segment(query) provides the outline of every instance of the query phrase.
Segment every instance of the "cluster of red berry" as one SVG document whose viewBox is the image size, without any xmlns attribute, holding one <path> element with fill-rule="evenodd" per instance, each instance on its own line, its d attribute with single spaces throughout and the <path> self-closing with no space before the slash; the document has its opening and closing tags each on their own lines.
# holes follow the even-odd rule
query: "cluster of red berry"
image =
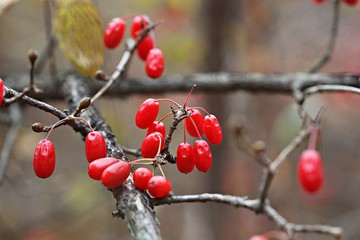
<svg viewBox="0 0 360 240">
<path fill-rule="evenodd" d="M 4 84 L 2 79 L 0 79 L 0 105 L 1 107 L 4 97 Z"/>
<path fill-rule="evenodd" d="M 202 108 L 196 107 L 186 107 L 186 103 L 182 106 L 174 101 L 169 99 L 155 99 L 149 98 L 142 103 L 136 114 L 135 122 L 138 127 L 142 129 L 148 128 L 147 132 L 140 149 L 143 156 L 147 158 L 155 158 L 158 153 L 157 148 L 164 149 L 164 140 L 166 132 L 165 127 L 162 121 L 173 112 L 176 114 L 180 113 L 185 119 L 185 127 L 188 133 L 192 136 L 198 138 L 195 142 L 193 147 L 188 143 L 186 141 L 186 135 L 184 132 L 184 142 L 178 145 L 176 157 L 176 164 L 179 171 L 183 173 L 190 173 L 195 167 L 200 171 L 206 172 L 212 166 L 212 154 L 208 143 L 201 137 L 204 133 L 209 143 L 216 145 L 222 141 L 222 129 L 216 117 Z M 159 101 L 168 101 L 175 105 L 178 109 L 170 112 L 157 121 L 156 121 L 159 111 Z M 205 118 L 198 109 L 203 110 L 206 114 Z"/>
<path fill-rule="evenodd" d="M 87 159 L 90 163 L 88 167 L 88 173 L 91 178 L 95 180 L 101 180 L 104 186 L 111 188 L 116 188 L 123 184 L 130 174 L 131 171 L 130 164 L 137 164 L 140 160 L 136 160 L 132 162 L 126 162 L 115 158 L 107 157 L 106 146 L 103 135 L 100 132 L 94 131 L 87 135 L 85 142 L 86 154 Z M 141 167 L 135 170 L 133 175 L 134 185 L 139 189 L 144 191 L 148 190 L 151 195 L 156 198 L 162 198 L 168 196 L 171 190 L 171 184 L 164 176 L 153 176 L 153 173 L 149 169 Z"/>
<path fill-rule="evenodd" d="M 85 120 L 80 118 L 75 118 L 87 123 L 92 131 L 85 137 L 85 153 L 87 160 L 89 163 L 88 170 L 88 174 L 92 179 L 101 181 L 106 188 L 116 188 L 123 184 L 129 176 L 131 172 L 131 164 L 138 164 L 139 159 L 132 162 L 128 162 L 107 156 L 106 142 L 101 132 L 93 130 Z M 33 164 L 33 168 L 36 175 L 41 178 L 47 178 L 51 176 L 54 171 L 56 162 L 55 146 L 48 138 L 54 127 L 59 125 L 65 121 L 61 120 L 53 125 L 46 138 L 41 140 L 37 145 L 34 152 Z M 147 190 L 153 197 L 160 198 L 168 196 L 171 190 L 171 184 L 164 176 L 153 176 L 152 172 L 145 168 L 139 168 L 135 170 L 133 177 L 135 186 L 142 190 Z"/>
<path fill-rule="evenodd" d="M 313 131 L 312 131 L 309 143 L 308 149 L 304 150 L 301 155 L 298 163 L 297 170 L 298 178 L 301 185 L 304 190 L 309 193 L 314 193 L 318 191 L 322 186 L 324 181 L 323 170 L 322 160 L 321 156 L 319 152 L 315 150 L 317 134 L 318 134 L 318 128 L 314 127 Z"/>
<path fill-rule="evenodd" d="M 139 43 L 136 49 L 138 55 L 141 60 L 145 61 L 145 69 L 148 76 L 152 78 L 159 78 L 162 74 L 164 70 L 164 56 L 161 50 L 155 47 L 155 40 L 153 31 L 152 31 L 144 37 Z M 107 48 L 112 49 L 117 47 L 123 39 L 126 27 L 125 18 L 113 18 L 109 23 L 106 28 L 104 35 L 104 43 Z M 130 32 L 133 39 L 137 40 L 141 35 L 144 30 L 151 24 L 151 20 L 145 15 L 134 16 Z"/>
<path fill-rule="evenodd" d="M 358 2 L 358 0 L 344 0 L 342 1 L 351 6 L 355 6 Z M 325 2 L 327 0 L 313 0 L 316 4 L 320 4 Z"/>
</svg>

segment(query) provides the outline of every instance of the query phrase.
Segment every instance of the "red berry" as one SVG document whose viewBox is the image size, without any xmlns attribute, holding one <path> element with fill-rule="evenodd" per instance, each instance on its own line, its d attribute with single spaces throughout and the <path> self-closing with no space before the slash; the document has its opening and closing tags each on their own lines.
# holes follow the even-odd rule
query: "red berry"
<svg viewBox="0 0 360 240">
<path fill-rule="evenodd" d="M 105 140 L 101 132 L 97 131 L 94 131 L 89 133 L 86 137 L 85 142 L 85 147 L 86 157 L 89 163 L 97 159 L 106 157 L 107 156 L 107 152 Z"/>
<path fill-rule="evenodd" d="M 152 123 L 148 130 L 146 134 L 146 136 L 154 132 L 158 132 L 162 134 L 164 137 L 166 134 L 166 132 L 164 123 L 162 122 L 161 122 L 156 121 Z"/>
<path fill-rule="evenodd" d="M 131 27 L 131 28 L 130 32 L 132 37 L 135 39 L 137 39 L 137 38 L 141 33 L 149 24 L 149 20 L 146 16 L 142 16 L 141 15 L 134 17 Z"/>
<path fill-rule="evenodd" d="M 0 79 L 0 105 L 1 107 L 4 97 L 4 84 L 2 79 Z"/>
<path fill-rule="evenodd" d="M 149 180 L 148 185 L 148 191 L 153 197 L 158 198 L 163 198 L 168 196 L 172 188 L 171 184 L 169 180 L 162 176 L 154 176 Z"/>
<path fill-rule="evenodd" d="M 41 178 L 46 178 L 51 176 L 54 171 L 55 167 L 56 160 L 55 149 L 54 145 L 50 140 L 44 139 L 37 144 L 37 145 L 34 152 L 33 165 L 34 171 L 37 176 Z"/>
<path fill-rule="evenodd" d="M 119 18 L 113 18 L 108 24 L 105 30 L 104 37 L 104 43 L 107 48 L 112 49 L 117 47 L 120 43 L 123 38 L 126 26 L 125 22 L 123 19 Z"/>
<path fill-rule="evenodd" d="M 142 167 L 135 169 L 133 176 L 134 184 L 137 188 L 145 191 L 148 187 L 148 183 L 150 179 L 151 179 L 153 175 L 151 171 L 149 169 Z"/>
<path fill-rule="evenodd" d="M 269 239 L 261 235 L 254 235 L 256 236 L 252 236 L 249 240 L 266 240 Z"/>
<path fill-rule="evenodd" d="M 193 170 L 195 165 L 193 157 L 193 149 L 191 145 L 187 143 L 180 143 L 177 149 L 176 162 L 176 163 L 178 170 L 182 173 L 189 173 Z"/>
<path fill-rule="evenodd" d="M 118 187 L 124 183 L 127 178 L 130 174 L 130 164 L 127 162 L 123 161 L 119 161 L 119 162 L 113 164 L 106 168 L 103 172 L 101 176 L 101 180 L 104 186 L 108 188 L 114 188 Z"/>
<path fill-rule="evenodd" d="M 195 165 L 198 170 L 204 172 L 208 171 L 211 167 L 212 163 L 212 155 L 211 150 L 207 142 L 203 140 L 199 140 L 195 141 L 193 149 L 193 156 Z"/>
<path fill-rule="evenodd" d="M 322 160 L 320 154 L 315 150 L 309 149 L 302 152 L 297 168 L 298 178 L 301 185 L 304 190 L 309 193 L 314 193 L 322 187 L 323 183 L 323 171 Z"/>
<path fill-rule="evenodd" d="M 88 174 L 92 179 L 97 180 L 101 180 L 102 173 L 103 173 L 105 169 L 113 164 L 117 163 L 119 160 L 115 158 L 107 157 L 105 158 L 101 158 L 91 162 L 88 167 Z"/>
<path fill-rule="evenodd" d="M 324 0 L 312 0 L 317 4 L 321 4 L 322 3 L 326 1 Z"/>
<path fill-rule="evenodd" d="M 136 49 L 137 51 L 137 53 L 140 59 L 144 61 L 146 60 L 147 56 L 151 49 L 153 49 L 155 46 L 155 44 L 153 36 L 149 35 L 148 35 L 144 37 L 138 45 Z"/>
<path fill-rule="evenodd" d="M 161 150 L 164 146 L 164 137 L 161 133 L 157 132 L 153 132 L 144 138 L 143 143 L 142 141 L 141 150 L 140 148 L 143 157 L 146 158 L 154 158 L 156 155 L 158 151 L 159 146 L 161 141 Z"/>
<path fill-rule="evenodd" d="M 162 74 L 164 70 L 164 56 L 161 50 L 157 48 L 154 48 L 150 50 L 146 58 L 146 63 L 145 65 L 147 76 L 151 78 L 159 78 Z"/>
<path fill-rule="evenodd" d="M 210 114 L 210 115 L 205 116 L 204 121 L 204 131 L 207 138 L 210 143 L 214 145 L 220 144 L 222 140 L 222 130 L 220 125 L 216 117 L 215 116 Z"/>
<path fill-rule="evenodd" d="M 357 4 L 358 2 L 358 0 L 342 0 L 349 5 L 353 6 Z"/>
<path fill-rule="evenodd" d="M 195 137 L 200 138 L 204 131 L 203 127 L 203 123 L 204 119 L 202 114 L 201 114 L 199 110 L 195 109 L 189 109 L 188 112 L 192 114 L 191 115 L 185 119 L 185 126 L 187 131 L 191 136 Z M 193 121 L 190 120 L 192 119 Z M 199 135 L 200 133 L 200 137 Z"/>
<path fill-rule="evenodd" d="M 149 98 L 142 103 L 139 109 L 136 114 L 135 122 L 138 127 L 142 129 L 144 129 L 148 128 L 152 125 L 156 118 L 158 114 L 159 110 L 159 103 L 155 100 L 151 98 Z"/>
</svg>

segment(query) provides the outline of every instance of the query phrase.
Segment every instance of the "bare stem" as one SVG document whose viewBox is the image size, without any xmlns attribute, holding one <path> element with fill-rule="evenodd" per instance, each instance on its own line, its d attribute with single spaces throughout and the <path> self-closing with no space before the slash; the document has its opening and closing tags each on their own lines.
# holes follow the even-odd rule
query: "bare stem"
<svg viewBox="0 0 360 240">
<path fill-rule="evenodd" d="M 334 4 L 333 9 L 333 14 L 330 33 L 329 40 L 326 48 L 322 55 L 317 59 L 309 69 L 307 72 L 312 73 L 316 72 L 326 64 L 331 57 L 334 50 L 336 38 L 338 33 L 339 18 L 340 12 L 340 0 L 335 0 L 333 4 Z"/>
</svg>

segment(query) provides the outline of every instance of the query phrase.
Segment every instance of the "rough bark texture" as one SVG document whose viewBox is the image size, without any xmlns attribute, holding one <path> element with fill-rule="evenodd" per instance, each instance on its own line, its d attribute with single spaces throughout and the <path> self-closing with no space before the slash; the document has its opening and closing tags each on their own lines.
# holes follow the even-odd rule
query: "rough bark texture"
<svg viewBox="0 0 360 240">
<path fill-rule="evenodd" d="M 147 195 L 138 191 L 131 182 L 132 180 L 128 179 L 121 187 L 108 190 L 112 191 L 117 203 L 116 204 L 117 211 L 114 212 L 114 216 L 121 217 L 125 220 L 129 229 L 130 233 L 134 239 L 148 240 L 161 239 L 158 221 L 153 210 L 150 208 L 149 199 Z M 126 161 L 126 158 L 122 149 L 117 143 L 115 136 L 108 125 L 102 117 L 99 111 L 93 106 L 92 106 L 81 116 L 90 122 L 94 130 L 101 131 L 105 138 L 108 151 L 108 156 L 114 157 Z M 82 80 L 73 75 L 68 75 L 65 80 L 63 90 L 70 107 L 71 111 L 75 110 L 80 100 L 84 97 L 89 96 L 87 87 Z M 85 138 L 87 132 L 83 130 L 81 133 Z"/>
<path fill-rule="evenodd" d="M 156 93 L 163 93 L 165 88 L 167 93 L 172 92 L 188 92 L 195 83 L 197 85 L 196 92 L 206 91 L 207 92 L 230 92 L 239 91 L 276 93 L 293 94 L 294 89 L 303 90 L 312 86 L 330 84 L 360 87 L 359 79 L 360 74 L 355 74 L 343 73 L 335 74 L 317 73 L 313 74 L 305 73 L 275 73 L 271 74 L 255 73 L 221 73 L 203 73 L 188 75 L 177 75 L 167 76 L 156 81 L 152 81 L 148 79 L 130 79 L 121 81 L 112 86 L 105 94 L 109 96 L 126 97 L 133 94 Z M 45 90 L 42 97 L 48 99 L 63 99 L 63 94 L 59 88 L 50 81 L 50 76 L 44 75 L 36 76 L 36 83 L 41 89 Z M 28 74 L 13 75 L 3 78 L 6 85 L 17 90 L 21 90 L 28 85 Z M 95 83 L 91 87 L 90 94 L 93 94 L 99 90 L 104 83 Z M 65 78 L 70 75 L 75 75 L 67 73 L 59 76 L 59 78 Z M 81 76 L 75 76 L 79 79 L 84 80 L 85 78 Z M 89 82 L 94 80 L 86 79 Z"/>
</svg>

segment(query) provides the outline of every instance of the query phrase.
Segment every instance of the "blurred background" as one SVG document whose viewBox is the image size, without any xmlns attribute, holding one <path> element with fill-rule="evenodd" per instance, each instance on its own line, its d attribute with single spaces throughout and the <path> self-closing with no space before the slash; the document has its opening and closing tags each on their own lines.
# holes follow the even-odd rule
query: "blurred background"
<svg viewBox="0 0 360 240">
<path fill-rule="evenodd" d="M 214 71 L 247 72 L 291 72 L 306 71 L 325 48 L 329 35 L 332 12 L 332 0 L 318 6 L 309 0 L 276 0 L 272 1 L 228 0 L 219 1 L 213 0 L 189 1 L 173 0 L 108 0 L 104 1 L 92 1 L 99 11 L 104 26 L 113 18 L 131 14 L 147 14 L 154 21 L 164 21 L 156 30 L 156 45 L 163 50 L 166 60 L 165 75 Z M 80 136 L 68 127 L 62 127 L 55 130 L 50 138 L 55 143 L 57 154 L 57 167 L 52 177 L 45 180 L 36 178 L 32 169 L 32 155 L 37 142 L 45 136 L 31 131 L 32 122 L 40 122 L 49 125 L 55 122 L 56 118 L 39 110 L 23 106 L 23 127 L 18 136 L 0 188 L 0 239 L 44 240 L 75 239 L 99 240 L 130 239 L 126 225 L 121 219 L 113 219 L 111 213 L 115 208 L 115 202 L 111 194 L 101 184 L 90 179 L 87 174 L 87 163 L 84 152 L 84 144 Z M 360 138 L 360 130 L 357 126 L 360 112 L 356 111 L 360 98 L 350 94 L 325 94 L 312 97 L 306 101 L 305 109 L 314 117 L 322 105 L 325 109 L 321 126 L 321 143 L 320 150 L 325 164 L 325 186 L 316 194 L 310 196 L 303 192 L 296 179 L 296 166 L 299 155 L 306 145 L 291 154 L 288 160 L 281 166 L 270 190 L 270 199 L 277 210 L 292 223 L 327 224 L 344 227 L 344 239 L 360 239 L 360 194 L 357 187 L 360 183 L 359 164 L 360 149 L 357 145 Z M 195 171 L 186 175 L 180 174 L 174 165 L 165 165 L 166 176 L 172 181 L 174 194 L 222 193 L 256 198 L 262 170 L 258 165 L 233 143 L 231 136 L 231 124 L 242 122 L 249 139 L 266 141 L 269 158 L 274 158 L 299 131 L 301 124 L 293 99 L 289 96 L 270 94 L 250 94 L 245 92 L 219 93 L 199 93 L 195 91 L 190 100 L 190 105 L 204 106 L 208 111 L 218 116 L 224 132 L 223 144 L 212 148 L 214 158 L 211 170 L 205 174 Z M 246 210 L 213 203 L 193 203 L 156 207 L 164 239 L 246 239 L 278 228 L 265 217 Z M 32 48 L 43 50 L 47 44 L 46 26 L 50 23 L 45 17 L 47 2 L 38 0 L 21 0 L 0 19 L 0 77 L 28 71 L 27 51 Z M 338 37 L 332 60 L 320 71 L 329 72 L 357 72 L 360 67 L 360 45 L 356 44 L 360 38 L 358 27 L 360 7 L 349 7 L 342 3 Z M 136 109 L 149 96 L 135 95 L 122 99 L 104 98 L 96 104 L 115 133 L 119 143 L 130 148 L 139 148 L 145 132 L 135 127 L 134 120 Z M 105 63 L 103 68 L 108 74 L 113 71 L 124 49 L 122 45 L 114 51 L 105 51 Z M 145 77 L 144 64 L 135 57 L 129 70 L 129 77 Z M 55 54 L 57 72 L 73 69 L 58 49 Z M 182 102 L 187 94 L 150 95 L 154 98 L 167 97 Z M 171 145 L 173 153 L 183 136 L 181 127 Z M 9 125 L 1 123 L 1 147 Z M 331 239 L 316 235 L 301 235 L 298 239 Z M 64 101 L 49 102 L 61 109 L 66 107 Z M 160 115 L 169 112 L 169 106 L 162 105 Z M 131 21 L 126 23 L 129 30 Z"/>
</svg>

